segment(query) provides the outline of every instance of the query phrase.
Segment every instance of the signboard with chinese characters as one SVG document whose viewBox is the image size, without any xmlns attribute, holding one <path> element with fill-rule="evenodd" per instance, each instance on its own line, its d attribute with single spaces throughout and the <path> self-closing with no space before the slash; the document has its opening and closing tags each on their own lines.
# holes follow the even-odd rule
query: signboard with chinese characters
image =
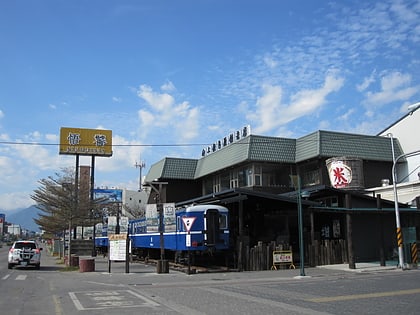
<svg viewBox="0 0 420 315">
<path fill-rule="evenodd" d="M 328 169 L 331 183 L 332 184 L 334 188 L 344 188 L 348 186 L 351 182 L 352 180 L 352 172 L 351 168 L 342 161 L 334 161 L 329 164 L 329 165 Z"/>
<path fill-rule="evenodd" d="M 246 125 L 248 126 L 245 126 L 241 129 L 233 132 L 219 140 L 215 142 L 211 145 L 207 147 L 202 149 L 202 151 L 201 156 L 204 157 L 221 149 L 235 142 L 245 138 L 249 136 L 251 133 L 251 129 L 250 125 Z"/>
<path fill-rule="evenodd" d="M 127 236 L 123 234 L 112 234 L 110 235 L 109 236 L 109 260 L 114 261 L 124 261 L 126 260 L 127 240 Z"/>
<path fill-rule="evenodd" d="M 112 131 L 110 130 L 89 129 L 73 128 L 62 127 L 60 130 L 60 143 L 59 154 L 76 155 L 105 156 L 109 157 L 112 156 Z"/>
</svg>

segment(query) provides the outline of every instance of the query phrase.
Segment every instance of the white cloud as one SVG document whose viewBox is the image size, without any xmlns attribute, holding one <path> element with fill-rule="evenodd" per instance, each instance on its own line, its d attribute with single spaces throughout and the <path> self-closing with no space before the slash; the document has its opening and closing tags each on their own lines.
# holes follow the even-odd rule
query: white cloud
<svg viewBox="0 0 420 315">
<path fill-rule="evenodd" d="M 405 101 L 409 99 L 418 92 L 420 86 L 410 86 L 411 82 L 411 75 L 407 74 L 403 74 L 399 72 L 393 72 L 385 75 L 381 78 L 380 91 L 376 92 L 368 91 L 365 96 L 364 104 L 369 107 L 370 106 L 378 107 L 387 104 L 398 101 Z"/>
<path fill-rule="evenodd" d="M 270 68 L 272 69 L 276 67 L 277 67 L 278 63 L 271 55 L 265 55 L 263 59 L 264 63 Z"/>
<path fill-rule="evenodd" d="M 122 98 L 118 97 L 114 97 L 116 96 L 112 97 L 112 101 L 117 103 L 121 103 L 122 102 Z"/>
<path fill-rule="evenodd" d="M 263 95 L 259 97 L 256 103 L 256 111 L 247 115 L 247 118 L 255 124 L 254 131 L 257 133 L 264 133 L 276 129 L 285 124 L 300 117 L 308 115 L 320 108 L 326 103 L 326 99 L 328 95 L 339 90 L 343 85 L 344 79 L 337 76 L 333 73 L 326 76 L 323 86 L 318 89 L 308 89 L 300 91 L 290 97 L 290 103 L 287 105 L 282 103 L 283 93 L 281 86 L 263 85 Z"/>
<path fill-rule="evenodd" d="M 7 134 L 3 134 L 5 133 L 1 134 L 0 135 L 0 140 L 5 141 L 10 141 L 10 136 Z"/>
<path fill-rule="evenodd" d="M 175 91 L 176 89 L 174 85 L 171 81 L 169 81 L 167 82 L 161 86 L 161 90 L 164 91 L 168 92 Z"/>
<path fill-rule="evenodd" d="M 4 114 L 2 110 L 0 110 L 0 118 L 1 120 L 4 116 Z"/>
<path fill-rule="evenodd" d="M 60 140 L 58 135 L 56 134 L 46 134 L 45 137 L 45 139 L 52 143 L 59 143 Z"/>
<path fill-rule="evenodd" d="M 193 107 L 186 101 L 177 103 L 174 96 L 166 92 L 159 93 L 154 91 L 150 86 L 145 85 L 141 85 L 137 93 L 139 97 L 145 101 L 149 108 L 143 108 L 138 111 L 139 118 L 142 126 L 143 132 L 142 134 L 143 138 L 148 134 L 153 133 L 158 134 L 163 130 L 172 130 L 171 135 L 165 135 L 166 141 L 181 141 L 190 140 L 196 137 L 199 133 L 200 112 L 198 107 Z M 175 87 L 171 81 L 161 86 L 163 91 L 176 91 Z"/>
<path fill-rule="evenodd" d="M 174 99 L 170 94 L 166 93 L 161 93 L 161 94 L 153 91 L 153 89 L 149 86 L 145 85 L 141 85 L 137 93 L 139 97 L 146 101 L 148 105 L 152 107 L 152 109 L 163 113 L 167 110 L 170 110 L 172 105 L 175 103 Z"/>
<path fill-rule="evenodd" d="M 9 211 L 28 207 L 35 204 L 33 200 L 30 197 L 31 192 L 26 192 L 20 191 L 22 192 L 14 193 L 6 193 L 0 194 L 0 199 L 2 202 L 2 211 Z"/>
<path fill-rule="evenodd" d="M 255 132 L 259 133 L 263 133 L 273 129 L 279 125 L 278 120 L 280 118 L 283 107 L 281 104 L 282 94 L 282 88 L 279 86 L 265 85 L 262 87 L 263 91 L 263 95 L 257 101 L 256 105 L 257 107 L 255 113 L 247 115 L 247 119 L 253 121 L 258 124 L 255 128 Z"/>
<path fill-rule="evenodd" d="M 354 108 L 350 108 L 349 110 L 340 116 L 339 115 L 338 121 L 348 121 L 349 119 L 353 118 L 353 113 L 354 115 L 355 110 Z"/>
<path fill-rule="evenodd" d="M 371 84 L 375 82 L 375 78 L 376 72 L 375 70 L 369 77 L 365 77 L 363 83 L 360 84 L 356 86 L 356 89 L 360 92 L 362 92 L 366 90 Z"/>
</svg>

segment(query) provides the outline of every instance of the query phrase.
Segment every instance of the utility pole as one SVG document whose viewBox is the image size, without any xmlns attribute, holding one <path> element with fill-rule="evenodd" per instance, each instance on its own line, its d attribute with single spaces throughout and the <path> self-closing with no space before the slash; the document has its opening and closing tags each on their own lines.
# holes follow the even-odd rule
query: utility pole
<svg viewBox="0 0 420 315">
<path fill-rule="evenodd" d="M 138 190 L 139 192 L 142 191 L 142 169 L 145 168 L 146 165 L 145 162 L 144 162 L 140 160 L 140 161 L 138 164 L 136 160 L 135 167 L 140 169 L 139 176 L 139 188 Z"/>
</svg>

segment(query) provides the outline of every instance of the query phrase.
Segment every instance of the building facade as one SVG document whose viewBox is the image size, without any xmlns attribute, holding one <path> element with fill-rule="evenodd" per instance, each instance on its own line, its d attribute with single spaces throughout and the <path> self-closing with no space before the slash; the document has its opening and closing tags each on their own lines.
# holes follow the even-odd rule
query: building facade
<svg viewBox="0 0 420 315">
<path fill-rule="evenodd" d="M 376 187 L 387 178 L 392 178 L 393 157 L 404 153 L 398 139 L 379 136 L 372 136 L 324 131 L 317 131 L 301 138 L 293 139 L 249 135 L 197 159 L 166 158 L 153 165 L 146 177 L 146 182 L 156 180 L 165 183 L 165 202 L 175 202 L 177 206 L 199 203 L 219 203 L 228 207 L 231 215 L 230 223 L 233 259 L 237 268 L 252 269 L 249 256 L 252 248 L 260 244 L 270 244 L 276 247 L 291 247 L 298 260 L 298 237 L 299 229 L 297 215 L 300 200 L 297 196 L 298 191 L 306 191 L 308 196 L 301 201 L 304 211 L 305 260 L 313 265 L 319 264 L 386 259 L 390 259 L 396 244 L 393 203 L 374 196 L 366 196 L 366 189 Z M 407 227 L 417 227 L 419 223 L 418 211 L 401 204 L 402 222 Z M 337 249 L 324 255 L 322 251 L 326 241 Z M 154 197 L 152 191 L 148 203 L 153 203 Z M 402 165 L 407 161 L 401 160 Z"/>
</svg>

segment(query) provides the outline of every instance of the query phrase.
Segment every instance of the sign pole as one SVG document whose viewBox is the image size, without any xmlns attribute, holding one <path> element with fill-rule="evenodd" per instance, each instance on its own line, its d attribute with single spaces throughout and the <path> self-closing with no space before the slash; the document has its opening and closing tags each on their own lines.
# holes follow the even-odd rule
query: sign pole
<svg viewBox="0 0 420 315">
<path fill-rule="evenodd" d="M 188 248 L 188 275 L 192 274 L 191 273 L 191 260 L 190 245 Z M 190 237 L 190 233 L 189 230 L 187 235 L 190 239 L 191 235 Z"/>
</svg>

